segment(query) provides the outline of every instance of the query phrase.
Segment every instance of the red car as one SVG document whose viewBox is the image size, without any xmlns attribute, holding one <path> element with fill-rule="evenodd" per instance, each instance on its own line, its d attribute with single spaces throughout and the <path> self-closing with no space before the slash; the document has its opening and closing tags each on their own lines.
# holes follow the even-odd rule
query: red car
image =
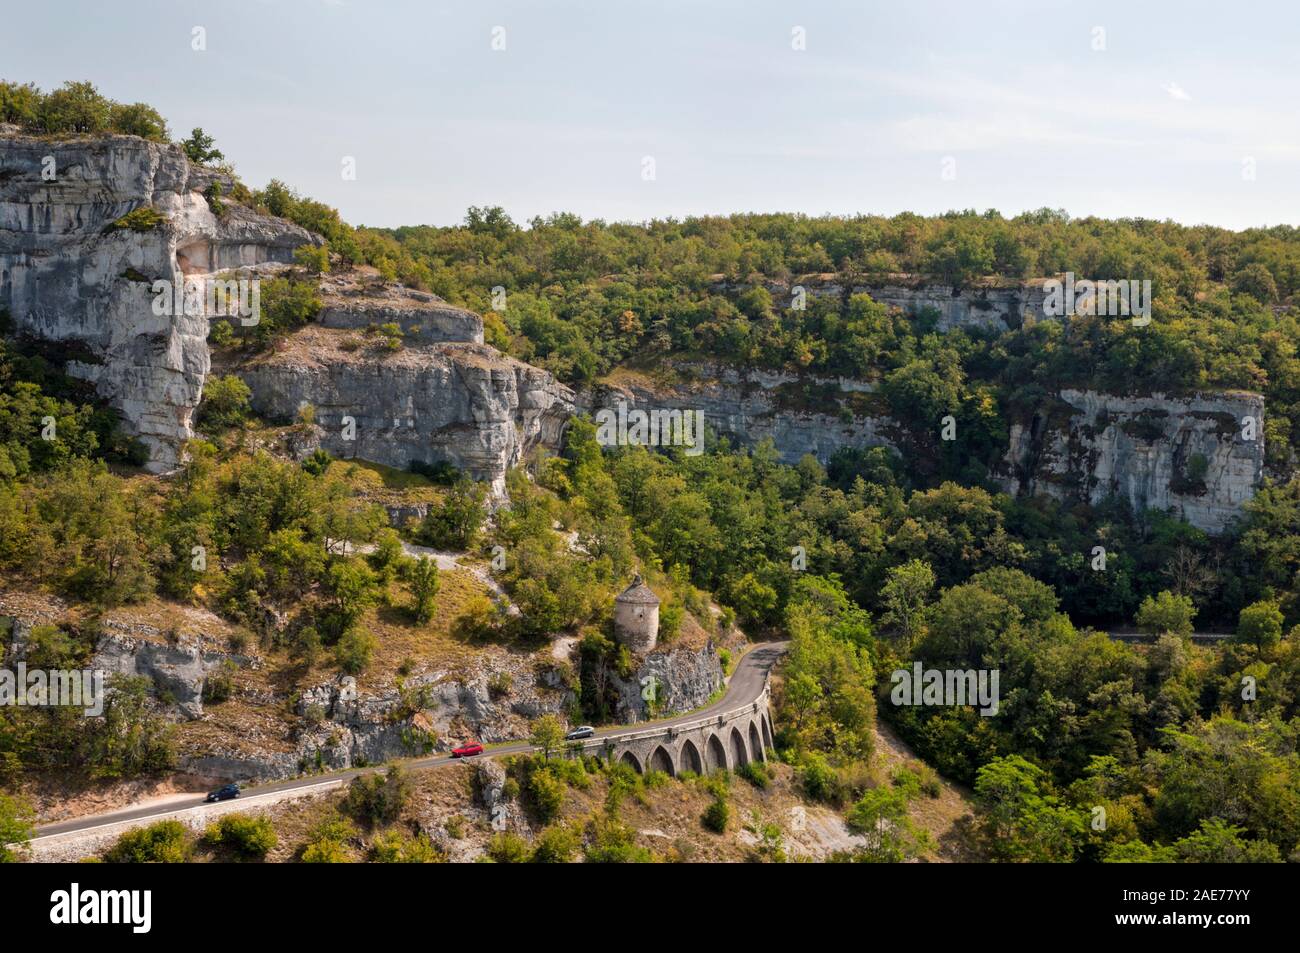
<svg viewBox="0 0 1300 953">
<path fill-rule="evenodd" d="M 472 742 L 453 749 L 451 753 L 452 758 L 457 758 L 473 756 L 482 754 L 484 750 L 483 745 L 477 742 Z"/>
</svg>

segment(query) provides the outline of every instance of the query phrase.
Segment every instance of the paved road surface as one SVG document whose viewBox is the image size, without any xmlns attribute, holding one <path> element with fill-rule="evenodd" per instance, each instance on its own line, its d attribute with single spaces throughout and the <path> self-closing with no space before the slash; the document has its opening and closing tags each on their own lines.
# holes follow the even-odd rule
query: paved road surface
<svg viewBox="0 0 1300 953">
<path fill-rule="evenodd" d="M 649 723 L 603 728 L 596 731 L 596 737 L 615 737 L 657 727 L 688 723 L 721 712 L 733 711 L 754 701 L 762 691 L 772 667 L 788 647 L 787 641 L 758 644 L 739 661 L 723 697 L 705 708 L 679 716 Z M 205 803 L 203 794 L 189 798 L 72 819 L 37 828 L 33 840 L 130 821 L 165 815 L 199 806 Z M 380 766 L 276 782 L 244 789 L 243 796 L 256 796 L 328 785 L 384 769 Z M 450 764 L 454 760 L 446 753 L 399 762 L 411 770 L 421 770 Z M 491 747 L 482 757 L 497 757 L 530 752 L 534 748 L 527 741 Z"/>
</svg>

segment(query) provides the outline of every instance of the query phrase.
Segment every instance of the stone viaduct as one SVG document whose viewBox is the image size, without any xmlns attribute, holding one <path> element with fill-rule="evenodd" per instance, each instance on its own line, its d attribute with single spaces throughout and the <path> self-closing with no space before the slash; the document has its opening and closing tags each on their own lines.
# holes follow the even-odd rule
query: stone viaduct
<svg viewBox="0 0 1300 953">
<path fill-rule="evenodd" d="M 569 743 L 564 753 L 571 757 L 581 754 L 629 764 L 640 774 L 653 769 L 676 777 L 685 772 L 707 774 L 719 769 L 736 770 L 752 761 L 766 761 L 768 752 L 774 748 L 770 706 L 770 683 L 766 682 L 757 698 L 710 714 L 649 724 L 645 728 Z"/>
</svg>

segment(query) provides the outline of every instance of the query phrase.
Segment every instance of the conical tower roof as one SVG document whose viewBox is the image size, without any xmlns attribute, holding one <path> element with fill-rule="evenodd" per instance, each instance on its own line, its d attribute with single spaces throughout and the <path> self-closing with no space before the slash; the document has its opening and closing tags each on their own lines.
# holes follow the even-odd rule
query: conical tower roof
<svg viewBox="0 0 1300 953">
<path fill-rule="evenodd" d="M 639 573 L 634 576 L 632 583 L 621 593 L 616 598 L 617 602 L 625 603 L 651 605 L 659 605 L 661 601 L 648 586 L 643 583 L 641 575 Z"/>
</svg>

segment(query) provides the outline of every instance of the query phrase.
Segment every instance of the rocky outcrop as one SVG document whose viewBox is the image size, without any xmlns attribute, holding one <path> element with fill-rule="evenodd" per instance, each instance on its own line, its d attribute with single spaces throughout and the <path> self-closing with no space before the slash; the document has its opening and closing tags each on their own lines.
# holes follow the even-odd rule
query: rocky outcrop
<svg viewBox="0 0 1300 953">
<path fill-rule="evenodd" d="M 458 342 L 484 344 L 483 319 L 473 312 L 449 305 L 438 296 L 392 283 L 376 285 L 358 283 L 351 275 L 324 278 L 321 284 L 322 308 L 317 320 L 322 327 L 340 329 L 367 329 L 394 323 L 408 340 L 413 343 Z"/>
<path fill-rule="evenodd" d="M 715 363 L 682 363 L 673 365 L 674 379 L 666 383 L 633 374 L 622 374 L 579 395 L 579 411 L 593 415 L 602 408 L 615 410 L 622 401 L 630 408 L 701 410 L 711 436 L 725 437 L 734 445 L 749 447 L 769 438 L 783 462 L 793 464 L 808 453 L 825 462 L 839 448 L 893 447 L 896 422 L 889 418 L 881 401 L 874 397 L 875 383 L 845 378 L 828 378 L 734 367 Z"/>
<path fill-rule="evenodd" d="M 788 281 L 769 281 L 764 284 L 779 309 L 789 308 L 800 290 L 808 297 L 842 299 L 863 292 L 879 303 L 898 308 L 911 317 L 934 316 L 934 329 L 943 332 L 959 328 L 983 329 L 998 332 L 1015 329 L 1037 320 L 1057 320 L 1046 313 L 1045 279 L 1018 281 L 983 280 L 964 286 L 955 286 L 916 276 L 900 275 L 847 282 L 835 274 L 802 276 Z M 750 286 L 746 283 L 716 281 L 714 286 L 720 291 L 738 291 Z"/>
<path fill-rule="evenodd" d="M 182 610 L 178 626 L 166 628 L 140 621 L 121 609 L 104 614 L 87 638 L 93 640 L 93 649 L 86 667 L 110 677 L 116 675 L 148 678 L 161 712 L 172 719 L 187 720 L 202 718 L 206 681 L 215 673 L 245 668 L 258 669 L 262 663 L 260 656 L 231 651 L 217 633 L 227 633 L 230 628 L 205 610 L 187 607 Z M 33 627 L 45 625 L 75 632 L 80 624 L 61 600 L 11 591 L 0 596 L 0 656 L 7 665 L 27 658 Z"/>
<path fill-rule="evenodd" d="M 470 672 L 439 670 L 414 675 L 397 685 L 377 691 L 358 691 L 355 680 L 342 676 L 304 689 L 294 698 L 293 713 L 299 721 L 288 744 L 245 745 L 242 738 L 226 744 L 206 742 L 183 759 L 185 771 L 218 778 L 268 780 L 292 777 L 305 772 L 361 766 L 448 749 L 470 737 L 486 743 L 526 738 L 532 721 L 545 714 L 565 715 L 576 699 L 562 667 L 538 663 L 532 657 L 486 650 Z"/>
<path fill-rule="evenodd" d="M 183 718 L 196 719 L 203 715 L 204 688 L 208 677 L 228 666 L 235 668 L 257 664 L 252 658 L 206 647 L 194 639 L 181 636 L 168 639 L 155 627 L 139 624 L 129 624 L 108 620 L 104 623 L 89 667 L 111 676 L 115 674 L 148 678 L 153 685 L 156 695 Z"/>
<path fill-rule="evenodd" d="M 1132 507 L 1175 512 L 1196 527 L 1217 534 L 1228 528 L 1258 487 L 1264 468 L 1263 399 L 1259 394 L 1236 392 L 1194 395 L 1185 397 L 1127 396 L 1063 389 L 1057 403 L 1025 422 L 1011 425 L 1005 486 L 1012 493 L 1041 493 L 1060 499 L 1080 499 L 1095 504 L 1113 495 L 1127 500 Z"/>
<path fill-rule="evenodd" d="M 304 403 L 313 405 L 323 447 L 338 458 L 361 458 L 404 469 L 414 462 L 450 462 L 476 479 L 488 481 L 496 494 L 504 493 L 505 473 L 536 445 L 558 447 L 563 424 L 573 412 L 573 394 L 547 372 L 505 356 L 488 346 L 474 343 L 406 344 L 395 350 L 351 333 L 307 326 L 271 352 L 237 367 L 236 371 L 251 388 L 253 409 L 267 418 L 289 421 Z"/>
<path fill-rule="evenodd" d="M 724 675 L 716 647 L 709 643 L 697 649 L 665 649 L 652 652 L 641 659 L 639 666 L 628 679 L 613 679 L 615 698 L 614 721 L 629 724 L 656 717 L 687 712 L 705 705 L 723 684 Z"/>
<path fill-rule="evenodd" d="M 203 193 L 215 184 L 230 192 L 229 177 L 190 164 L 179 147 L 122 135 L 58 141 L 9 134 L 0 139 L 0 308 L 9 310 L 18 332 L 58 343 L 71 355 L 68 372 L 94 383 L 99 393 L 121 412 L 125 425 L 149 449 L 149 467 L 159 472 L 176 466 L 183 443 L 192 436 L 191 422 L 209 366 L 206 317 L 183 308 L 155 314 L 153 282 L 163 280 L 180 289 L 186 280 L 227 269 L 291 260 L 294 247 L 319 240 L 292 223 L 259 214 L 225 198 L 218 215 Z M 127 227 L 117 223 L 133 211 L 137 216 Z"/>
<path fill-rule="evenodd" d="M 438 670 L 411 676 L 398 685 L 377 691 L 358 691 L 355 681 L 343 676 L 304 689 L 294 698 L 293 713 L 298 722 L 285 744 L 269 739 L 249 745 L 247 734 L 227 742 L 212 741 L 209 736 L 181 759 L 185 772 L 213 778 L 262 781 L 288 778 L 307 772 L 342 769 L 448 749 L 470 738 L 488 743 L 527 738 L 531 723 L 546 713 L 566 719 L 577 700 L 570 668 L 534 657 L 489 649 L 476 659 L 473 670 Z M 612 682 L 617 699 L 615 720 L 628 723 L 689 711 L 705 705 L 724 682 L 715 645 L 700 647 L 682 647 L 652 652 L 629 677 Z M 647 679 L 655 678 L 655 700 L 652 707 L 645 698 Z M 213 718 L 221 719 L 220 708 L 212 708 Z"/>
<path fill-rule="evenodd" d="M 1079 499 L 1095 504 L 1115 494 L 1135 507 L 1172 511 L 1206 532 L 1222 533 L 1254 494 L 1264 474 L 1263 396 L 1243 392 L 1209 393 L 1182 397 L 1117 395 L 1065 389 L 1026 421 L 1011 423 L 1009 447 L 999 477 L 1007 492 L 1023 495 L 1044 494 L 1060 499 Z M 896 450 L 901 444 L 898 422 L 891 419 L 872 382 L 730 367 L 725 365 L 695 362 L 675 365 L 665 380 L 622 371 L 578 397 L 579 410 L 589 414 L 625 402 L 629 408 L 702 409 L 710 432 L 745 447 L 769 437 L 784 463 L 795 463 L 806 453 L 825 463 L 840 448 L 888 447 Z M 1245 418 L 1254 419 L 1254 440 L 1242 437 Z"/>
</svg>

